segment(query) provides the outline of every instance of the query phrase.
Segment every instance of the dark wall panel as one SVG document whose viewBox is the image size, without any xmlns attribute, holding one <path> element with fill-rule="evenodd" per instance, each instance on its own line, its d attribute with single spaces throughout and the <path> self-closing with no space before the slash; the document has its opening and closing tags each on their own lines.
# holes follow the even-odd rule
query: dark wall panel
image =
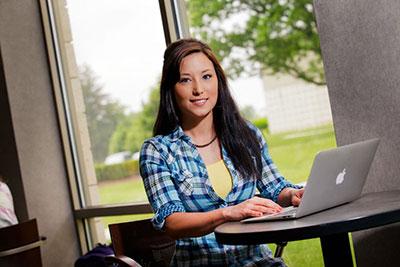
<svg viewBox="0 0 400 267">
<path fill-rule="evenodd" d="M 400 55 L 400 0 L 353 0 L 349 1 L 337 0 L 315 0 L 314 4 L 320 37 L 325 70 L 331 104 L 337 143 L 341 145 L 375 137 L 381 138 L 381 142 L 367 180 L 364 192 L 400 189 Z M 396 255 L 400 242 L 400 225 L 392 226 L 354 233 L 353 237 L 358 266 L 399 266 L 400 261 Z"/>
</svg>

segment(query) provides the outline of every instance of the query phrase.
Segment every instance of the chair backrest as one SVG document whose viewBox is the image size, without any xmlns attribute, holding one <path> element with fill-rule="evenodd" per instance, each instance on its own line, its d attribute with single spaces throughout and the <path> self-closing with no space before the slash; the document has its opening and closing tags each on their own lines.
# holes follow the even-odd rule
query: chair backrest
<svg viewBox="0 0 400 267">
<path fill-rule="evenodd" d="M 28 221 L 7 227 L 0 228 L 0 266 L 14 267 L 21 266 L 41 267 L 42 263 L 40 249 L 40 245 L 42 242 L 39 236 L 36 218 Z"/>
<path fill-rule="evenodd" d="M 154 229 L 150 219 L 136 221 L 114 224 L 109 225 L 110 233 L 114 250 L 116 256 L 127 256 L 139 263 L 142 267 L 155 266 L 160 267 L 165 266 L 169 266 L 173 255 L 175 251 L 175 240 L 171 238 L 162 232 Z"/>
</svg>

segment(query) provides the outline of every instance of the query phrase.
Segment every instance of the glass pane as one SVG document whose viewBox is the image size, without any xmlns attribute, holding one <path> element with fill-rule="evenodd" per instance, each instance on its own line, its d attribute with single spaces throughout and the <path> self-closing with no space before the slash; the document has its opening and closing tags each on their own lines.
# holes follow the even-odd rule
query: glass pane
<svg viewBox="0 0 400 267">
<path fill-rule="evenodd" d="M 152 126 L 157 110 L 157 97 L 158 81 L 160 76 L 165 42 L 158 1 L 142 1 L 120 0 L 115 1 L 97 0 L 66 0 L 69 17 L 75 60 L 79 74 L 79 80 L 82 92 L 91 151 L 93 162 L 85 161 L 83 168 L 88 169 L 93 168 L 97 180 L 83 179 L 83 188 L 92 195 L 88 197 L 87 205 L 108 204 L 115 203 L 148 201 L 138 170 L 138 152 L 144 139 L 151 137 L 152 131 Z M 82 176 L 89 176 L 90 170 Z"/>
<path fill-rule="evenodd" d="M 320 150 L 336 146 L 328 93 L 326 88 L 318 38 L 311 0 L 307 1 L 284 0 L 280 1 L 234 1 L 224 4 L 208 5 L 206 0 L 187 0 L 191 35 L 207 42 L 218 56 L 229 78 L 231 90 L 244 116 L 263 131 L 267 139 L 273 159 L 284 176 L 295 183 L 303 182 L 307 179 L 314 156 Z"/>
<path fill-rule="evenodd" d="M 211 5 L 205 0 L 187 0 L 190 29 L 192 35 L 208 43 L 219 57 L 230 78 L 231 89 L 244 116 L 262 130 L 267 140 L 272 158 L 285 178 L 295 183 L 306 182 L 315 154 L 319 151 L 336 146 L 329 99 L 325 82 L 317 32 L 313 13 L 312 0 L 300 1 L 296 0 L 232 1 L 228 3 Z M 283 256 L 288 266 L 321 266 L 323 263 L 319 240 L 313 239 L 289 243 Z"/>
</svg>

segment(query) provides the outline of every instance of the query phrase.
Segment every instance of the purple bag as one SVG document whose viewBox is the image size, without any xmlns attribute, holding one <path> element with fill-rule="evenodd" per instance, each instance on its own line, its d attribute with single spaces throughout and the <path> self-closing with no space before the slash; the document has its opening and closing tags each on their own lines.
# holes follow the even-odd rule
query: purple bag
<svg viewBox="0 0 400 267">
<path fill-rule="evenodd" d="M 114 255 L 114 252 L 111 246 L 110 246 L 98 243 L 96 247 L 91 250 L 84 255 L 78 258 L 75 263 L 74 267 L 106 267 L 107 265 L 105 261 L 105 257 L 107 256 Z"/>
</svg>

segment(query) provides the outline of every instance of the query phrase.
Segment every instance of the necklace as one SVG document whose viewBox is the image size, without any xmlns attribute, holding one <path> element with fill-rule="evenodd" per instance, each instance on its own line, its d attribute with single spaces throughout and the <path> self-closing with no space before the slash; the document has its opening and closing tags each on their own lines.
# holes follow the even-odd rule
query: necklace
<svg viewBox="0 0 400 267">
<path fill-rule="evenodd" d="M 205 144 L 201 145 L 193 144 L 198 148 L 203 148 L 208 146 L 216 140 L 217 136 L 216 134 L 213 139 L 212 137 L 212 140 L 209 142 Z"/>
</svg>

